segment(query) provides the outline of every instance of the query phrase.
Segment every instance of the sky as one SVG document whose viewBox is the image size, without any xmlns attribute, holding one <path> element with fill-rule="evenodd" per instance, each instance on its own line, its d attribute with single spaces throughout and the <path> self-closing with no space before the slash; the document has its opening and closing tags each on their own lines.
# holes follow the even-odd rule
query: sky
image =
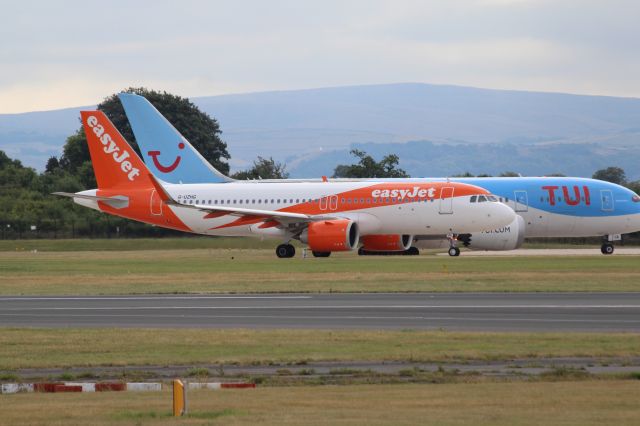
<svg viewBox="0 0 640 426">
<path fill-rule="evenodd" d="M 640 97 L 640 2 L 636 0 L 397 0 L 247 1 L 154 0 L 64 1 L 0 0 L 0 113 L 13 113 L 97 104 L 106 97 L 128 87 L 145 87 L 190 97 L 261 91 L 407 82 L 419 82 L 492 88 L 634 97 Z"/>
</svg>

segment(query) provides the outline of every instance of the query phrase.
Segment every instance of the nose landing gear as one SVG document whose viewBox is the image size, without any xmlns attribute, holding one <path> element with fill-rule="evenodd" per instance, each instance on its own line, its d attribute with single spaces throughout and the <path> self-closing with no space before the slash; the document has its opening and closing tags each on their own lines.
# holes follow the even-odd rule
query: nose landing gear
<svg viewBox="0 0 640 426">
<path fill-rule="evenodd" d="M 615 248 L 613 244 L 613 241 L 621 241 L 622 239 L 622 235 L 620 234 L 612 234 L 604 236 L 603 243 L 601 246 L 601 253 L 605 255 L 610 255 L 614 253 Z"/>
<path fill-rule="evenodd" d="M 456 257 L 460 255 L 460 250 L 457 246 L 457 235 L 452 234 L 448 234 L 446 239 L 450 242 L 450 247 L 448 251 L 449 256 Z"/>
</svg>

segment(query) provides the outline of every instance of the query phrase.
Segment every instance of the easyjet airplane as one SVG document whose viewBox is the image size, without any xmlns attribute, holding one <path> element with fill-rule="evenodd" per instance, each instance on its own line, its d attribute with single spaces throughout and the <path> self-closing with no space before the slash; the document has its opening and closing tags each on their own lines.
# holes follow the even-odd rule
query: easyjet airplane
<svg viewBox="0 0 640 426">
<path fill-rule="evenodd" d="M 289 184 L 256 182 L 202 183 L 169 184 L 156 179 L 102 111 L 82 111 L 81 115 L 97 182 L 99 188 L 75 193 L 54 193 L 72 198 L 78 204 L 110 214 L 181 231 L 209 235 L 274 237 L 284 242 L 276 248 L 277 257 L 292 257 L 296 253 L 289 241 L 297 239 L 308 245 L 316 257 L 327 257 L 331 252 L 352 250 L 358 247 L 360 241 L 371 250 L 408 250 L 415 237 L 451 235 L 500 228 L 513 222 L 515 213 L 486 190 L 469 184 L 443 181 L 439 182 L 294 182 Z"/>
<path fill-rule="evenodd" d="M 604 240 L 601 249 L 603 254 L 611 254 L 614 250 L 613 241 L 621 239 L 621 234 L 640 231 L 640 197 L 629 189 L 607 182 L 591 179 L 564 177 L 516 177 L 512 178 L 430 178 L 386 179 L 384 184 L 448 182 L 469 184 L 483 188 L 496 195 L 501 202 L 511 207 L 517 215 L 509 225 L 487 230 L 476 229 L 469 232 L 461 232 L 453 238 L 444 239 L 442 235 L 415 233 L 412 252 L 417 254 L 417 247 L 449 247 L 451 256 L 459 254 L 455 243 L 460 243 L 469 248 L 483 250 L 510 250 L 520 247 L 525 237 L 575 237 L 602 236 Z M 119 96 L 131 125 L 145 161 L 154 174 L 171 183 L 220 182 L 229 184 L 234 181 L 215 170 L 165 118 L 142 96 L 123 93 Z M 365 242 L 360 253 L 376 251 Z M 486 195 L 469 199 L 476 202 L 487 201 Z M 367 179 L 368 186 L 381 180 Z M 296 182 L 290 179 L 267 182 Z M 298 180 L 297 182 L 313 182 L 315 180 Z M 398 250 L 406 245 L 396 245 Z"/>
</svg>

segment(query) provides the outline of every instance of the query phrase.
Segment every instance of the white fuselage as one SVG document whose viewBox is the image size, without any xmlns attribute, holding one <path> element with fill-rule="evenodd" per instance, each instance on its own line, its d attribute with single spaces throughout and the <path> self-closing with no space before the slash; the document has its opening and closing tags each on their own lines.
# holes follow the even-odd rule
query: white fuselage
<svg viewBox="0 0 640 426">
<path fill-rule="evenodd" d="M 509 224 L 516 217 L 511 209 L 499 202 L 470 203 L 469 196 L 455 196 L 448 198 L 410 197 L 418 192 L 408 192 L 405 197 L 381 197 L 373 190 L 371 182 L 319 183 L 257 183 L 197 184 L 165 185 L 167 192 L 181 204 L 189 205 L 230 207 L 272 211 L 290 211 L 308 214 L 317 214 L 350 219 L 357 223 L 362 235 L 379 234 L 443 235 L 491 229 Z M 235 236 L 262 235 L 288 238 L 288 230 L 283 227 L 260 228 L 264 220 L 248 218 L 242 223 L 242 215 L 237 214 L 206 218 L 207 213 L 195 208 L 166 205 L 162 208 L 169 208 L 194 232 L 201 234 Z"/>
</svg>

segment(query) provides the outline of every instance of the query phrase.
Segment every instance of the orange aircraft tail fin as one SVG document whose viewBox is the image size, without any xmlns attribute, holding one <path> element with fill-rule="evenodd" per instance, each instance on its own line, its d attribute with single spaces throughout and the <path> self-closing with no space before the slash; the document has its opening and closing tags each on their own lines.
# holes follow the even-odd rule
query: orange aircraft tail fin
<svg viewBox="0 0 640 426">
<path fill-rule="evenodd" d="M 147 167 L 108 118 L 102 111 L 82 111 L 81 116 L 86 136 L 98 187 L 98 189 L 110 189 L 120 187 L 133 188 L 148 187 L 152 186 Z"/>
</svg>

